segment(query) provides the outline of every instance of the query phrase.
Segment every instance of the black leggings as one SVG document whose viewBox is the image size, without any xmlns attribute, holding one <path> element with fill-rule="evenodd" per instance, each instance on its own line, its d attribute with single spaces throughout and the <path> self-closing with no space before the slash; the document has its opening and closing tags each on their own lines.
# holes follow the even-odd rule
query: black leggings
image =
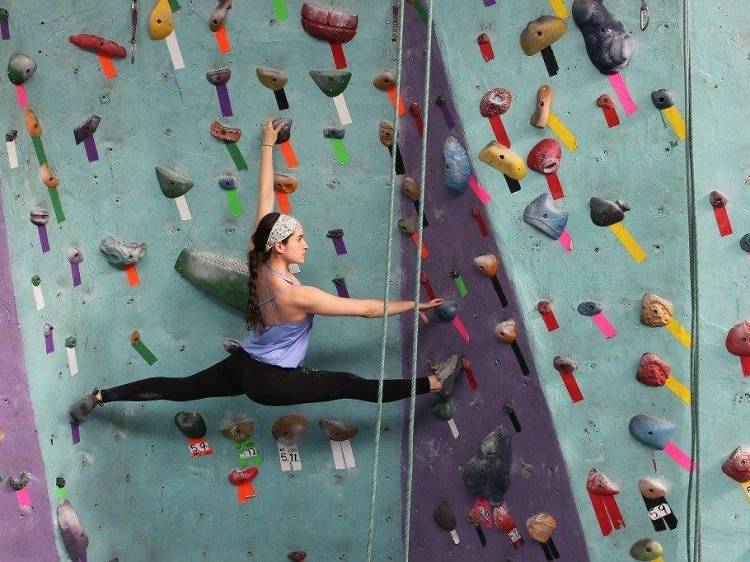
<svg viewBox="0 0 750 562">
<path fill-rule="evenodd" d="M 378 380 L 362 378 L 350 373 L 317 370 L 304 367 L 286 368 L 268 364 L 254 359 L 240 348 L 218 363 L 193 375 L 182 378 L 157 377 L 144 379 L 101 391 L 104 402 L 161 400 L 188 401 L 212 397 L 236 396 L 244 394 L 256 403 L 277 406 L 321 402 L 342 399 L 353 399 L 377 403 Z M 383 402 L 399 401 L 410 396 L 411 381 L 407 379 L 388 379 L 384 381 Z M 428 378 L 423 377 L 416 380 L 416 394 L 424 394 L 430 391 Z"/>
</svg>

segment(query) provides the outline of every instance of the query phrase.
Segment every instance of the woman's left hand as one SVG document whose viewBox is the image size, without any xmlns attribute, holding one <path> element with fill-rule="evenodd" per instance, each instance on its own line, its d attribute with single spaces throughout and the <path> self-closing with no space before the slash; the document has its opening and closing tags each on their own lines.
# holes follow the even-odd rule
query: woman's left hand
<svg viewBox="0 0 750 562">
<path fill-rule="evenodd" d="M 439 306 L 443 303 L 445 299 L 441 298 L 433 299 L 426 303 L 419 303 L 419 310 L 421 311 L 428 310 Z"/>
</svg>

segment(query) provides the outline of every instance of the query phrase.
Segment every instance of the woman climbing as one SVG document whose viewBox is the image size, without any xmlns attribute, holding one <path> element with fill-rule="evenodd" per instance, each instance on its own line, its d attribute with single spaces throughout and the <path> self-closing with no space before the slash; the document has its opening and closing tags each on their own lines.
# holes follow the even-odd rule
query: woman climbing
<svg viewBox="0 0 750 562">
<path fill-rule="evenodd" d="M 80 423 L 86 421 L 96 406 L 109 402 L 158 400 L 187 401 L 213 397 L 246 395 L 256 403 L 267 405 L 287 405 L 349 399 L 378 402 L 378 380 L 359 377 L 351 373 L 316 370 L 300 366 L 307 350 L 314 315 L 383 318 L 383 302 L 379 300 L 344 298 L 334 296 L 314 287 L 302 285 L 289 269 L 290 264 L 303 264 L 308 247 L 301 224 L 290 216 L 273 212 L 274 199 L 272 151 L 279 131 L 269 119 L 263 127 L 260 166 L 258 205 L 253 234 L 248 247 L 249 295 L 245 318 L 250 333 L 240 347 L 220 362 L 188 377 L 178 378 L 154 377 L 107 389 L 95 390 L 72 405 L 69 410 L 71 418 Z M 433 374 L 416 380 L 416 394 L 432 392 L 449 393 L 461 365 L 460 356 L 455 355 Z M 406 379 L 389 379 L 384 381 L 383 402 L 396 401 L 410 396 L 411 381 Z M 387 301 L 388 316 L 411 311 L 416 307 L 414 301 Z M 439 306 L 443 299 L 418 304 L 421 311 Z"/>
</svg>

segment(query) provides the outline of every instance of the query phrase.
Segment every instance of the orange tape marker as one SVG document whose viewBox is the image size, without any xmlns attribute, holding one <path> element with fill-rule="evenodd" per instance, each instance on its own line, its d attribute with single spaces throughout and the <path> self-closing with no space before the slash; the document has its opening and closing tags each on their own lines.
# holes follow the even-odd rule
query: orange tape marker
<svg viewBox="0 0 750 562">
<path fill-rule="evenodd" d="M 395 106 L 396 100 L 396 90 L 395 86 L 387 90 L 388 97 L 392 106 Z M 398 112 L 398 116 L 403 116 L 406 112 L 406 107 L 405 100 L 401 96 L 399 99 Z"/>
<path fill-rule="evenodd" d="M 100 63 L 101 69 L 106 79 L 110 79 L 117 76 L 117 71 L 111 58 L 107 56 L 101 55 L 97 55 Z"/>
<path fill-rule="evenodd" d="M 137 286 L 139 283 L 139 276 L 135 264 L 126 264 L 124 269 L 127 280 L 130 286 Z"/>
<path fill-rule="evenodd" d="M 291 141 L 286 141 L 278 144 L 286 163 L 287 167 L 292 168 L 298 167 L 298 162 L 296 154 L 292 146 Z"/>
<path fill-rule="evenodd" d="M 276 192 L 277 198 L 278 203 L 281 214 L 290 214 L 291 208 L 290 200 L 287 193 Z"/>
<path fill-rule="evenodd" d="M 221 26 L 218 30 L 214 32 L 214 35 L 219 52 L 223 54 L 229 53 L 231 50 L 231 45 L 225 26 Z"/>
</svg>

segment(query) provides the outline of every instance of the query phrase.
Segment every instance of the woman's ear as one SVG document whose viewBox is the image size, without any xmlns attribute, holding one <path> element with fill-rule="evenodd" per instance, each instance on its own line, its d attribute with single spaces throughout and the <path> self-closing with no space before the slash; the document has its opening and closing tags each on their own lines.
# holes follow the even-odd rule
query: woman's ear
<svg viewBox="0 0 750 562">
<path fill-rule="evenodd" d="M 282 242 L 278 242 L 274 244 L 274 248 L 279 254 L 283 254 L 285 252 L 286 246 Z"/>
</svg>

